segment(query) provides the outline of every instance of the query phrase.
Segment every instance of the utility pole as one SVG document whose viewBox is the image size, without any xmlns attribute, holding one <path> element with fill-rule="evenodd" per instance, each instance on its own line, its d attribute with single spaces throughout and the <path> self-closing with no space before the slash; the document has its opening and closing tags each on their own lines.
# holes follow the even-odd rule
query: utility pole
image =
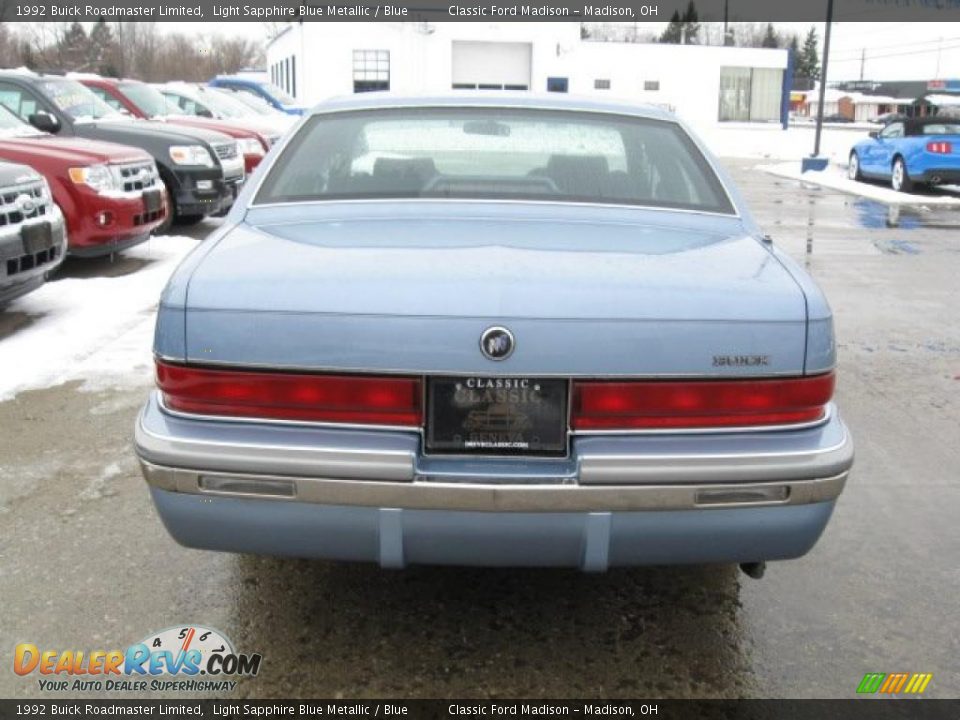
<svg viewBox="0 0 960 720">
<path fill-rule="evenodd" d="M 824 109 L 825 95 L 827 75 L 833 11 L 833 4 L 834 0 L 828 0 L 824 42 L 823 58 L 821 72 L 819 94 L 819 100 L 813 157 L 818 157 L 820 152 L 820 147 Z"/>
<path fill-rule="evenodd" d="M 865 48 L 863 48 L 861 53 L 860 76 L 860 80 L 862 81 L 864 80 L 865 58 Z"/>
<path fill-rule="evenodd" d="M 724 12 L 723 35 L 723 46 L 727 46 L 731 43 L 729 41 L 728 20 L 728 10 L 729 0 L 724 0 Z"/>
</svg>

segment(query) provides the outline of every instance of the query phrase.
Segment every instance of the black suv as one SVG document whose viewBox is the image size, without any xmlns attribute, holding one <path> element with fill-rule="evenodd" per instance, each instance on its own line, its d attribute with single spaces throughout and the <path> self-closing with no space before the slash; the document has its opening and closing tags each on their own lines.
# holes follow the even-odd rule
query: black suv
<svg viewBox="0 0 960 720">
<path fill-rule="evenodd" d="M 174 127 L 166 124 L 134 119 L 113 109 L 77 81 L 57 75 L 47 75 L 21 71 L 0 71 L 0 102 L 41 131 L 111 142 L 142 148 L 153 156 L 174 208 L 173 218 L 182 223 L 194 223 L 209 215 L 223 214 L 230 208 L 244 179 L 244 161 L 235 140 L 225 134 L 204 129 Z"/>
</svg>

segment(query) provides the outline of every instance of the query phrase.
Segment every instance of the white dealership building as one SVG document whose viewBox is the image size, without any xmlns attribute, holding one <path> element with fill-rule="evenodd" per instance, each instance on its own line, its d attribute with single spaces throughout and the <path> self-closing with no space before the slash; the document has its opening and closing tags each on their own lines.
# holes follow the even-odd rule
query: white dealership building
<svg viewBox="0 0 960 720">
<path fill-rule="evenodd" d="M 460 89 L 493 89 L 565 92 L 657 104 L 672 109 L 692 125 L 701 127 L 727 122 L 786 123 L 792 69 L 787 50 L 648 43 L 604 42 L 581 38 L 580 24 L 567 22 L 515 23 L 458 22 L 418 23 L 303 22 L 289 24 L 267 47 L 267 67 L 271 80 L 308 106 L 330 97 L 372 90 L 388 90 L 401 93 L 426 93 Z"/>
</svg>

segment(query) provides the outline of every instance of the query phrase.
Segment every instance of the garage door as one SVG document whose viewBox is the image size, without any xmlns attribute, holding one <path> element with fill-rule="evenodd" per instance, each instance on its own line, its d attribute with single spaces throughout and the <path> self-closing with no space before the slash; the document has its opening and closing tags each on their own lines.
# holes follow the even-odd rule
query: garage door
<svg viewBox="0 0 960 720">
<path fill-rule="evenodd" d="M 454 89 L 491 89 L 528 90 L 531 82 L 531 43 L 504 43 L 455 41 L 453 45 L 452 62 L 452 85 Z"/>
</svg>

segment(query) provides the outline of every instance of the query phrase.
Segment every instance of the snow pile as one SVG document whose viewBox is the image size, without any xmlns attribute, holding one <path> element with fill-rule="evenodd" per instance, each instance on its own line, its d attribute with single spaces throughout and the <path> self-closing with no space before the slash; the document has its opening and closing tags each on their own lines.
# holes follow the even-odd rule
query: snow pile
<svg viewBox="0 0 960 720">
<path fill-rule="evenodd" d="M 846 168 L 832 164 L 823 171 L 814 171 L 802 172 L 799 160 L 791 162 L 758 165 L 755 169 L 783 177 L 793 179 L 827 188 L 865 197 L 880 202 L 893 205 L 948 206 L 960 206 L 960 196 L 947 194 L 917 193 L 906 193 L 894 191 L 890 187 L 879 182 L 868 182 L 852 181 L 846 177 Z"/>
<path fill-rule="evenodd" d="M 762 125 L 721 124 L 696 130 L 713 154 L 719 157 L 744 158 L 759 158 L 777 160 L 795 159 L 799 162 L 800 158 L 812 155 L 815 139 L 815 127 L 811 125 L 798 126 L 792 124 L 786 131 L 778 124 Z M 868 137 L 869 128 L 844 127 L 824 127 L 822 131 L 820 155 L 845 162 L 854 144 Z"/>
<path fill-rule="evenodd" d="M 111 387 L 149 383 L 152 376 L 152 340 L 156 308 L 161 291 L 176 265 L 199 241 L 187 237 L 163 236 L 124 252 L 123 257 L 146 262 L 144 266 L 123 277 L 97 277 L 56 279 L 10 304 L 1 313 L 24 313 L 31 321 L 0 340 L 0 401 L 7 400 L 23 390 L 46 387 L 77 379 L 85 381 L 83 388 L 93 390 Z"/>
</svg>

